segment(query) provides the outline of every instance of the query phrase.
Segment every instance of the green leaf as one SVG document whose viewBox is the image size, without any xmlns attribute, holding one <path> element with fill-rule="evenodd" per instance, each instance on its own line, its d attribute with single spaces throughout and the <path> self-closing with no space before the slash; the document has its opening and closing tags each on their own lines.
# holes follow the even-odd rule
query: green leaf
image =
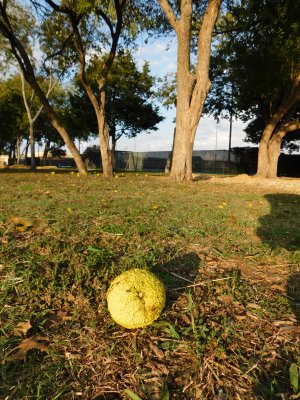
<svg viewBox="0 0 300 400">
<path fill-rule="evenodd" d="M 293 363 L 290 367 L 289 369 L 290 377 L 290 383 L 293 389 L 294 393 L 297 393 L 299 389 L 299 374 L 297 365 Z"/>
<path fill-rule="evenodd" d="M 167 383 L 164 383 L 162 388 L 161 399 L 162 400 L 168 400 L 170 399 L 169 392 L 168 388 Z"/>
<path fill-rule="evenodd" d="M 130 390 L 128 389 L 126 389 L 125 392 L 132 400 L 142 400 L 139 396 Z"/>
</svg>

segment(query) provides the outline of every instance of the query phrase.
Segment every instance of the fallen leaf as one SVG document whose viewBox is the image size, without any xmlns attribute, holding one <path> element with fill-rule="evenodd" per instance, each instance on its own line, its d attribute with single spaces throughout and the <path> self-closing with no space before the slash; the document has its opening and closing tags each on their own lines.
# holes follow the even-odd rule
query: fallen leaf
<svg viewBox="0 0 300 400">
<path fill-rule="evenodd" d="M 44 220 L 27 218 L 17 216 L 13 216 L 8 220 L 16 226 L 16 230 L 20 232 L 24 232 L 29 229 L 43 229 L 47 227 L 48 226 L 48 222 Z"/>
<path fill-rule="evenodd" d="M 218 300 L 226 306 L 230 305 L 232 302 L 232 297 L 228 295 L 222 294 L 224 295 L 220 295 L 218 298 Z"/>
<path fill-rule="evenodd" d="M 248 303 L 246 307 L 254 309 L 261 309 L 263 308 L 259 305 L 254 303 Z"/>
<path fill-rule="evenodd" d="M 181 316 L 181 317 L 183 320 L 187 325 L 191 325 L 191 321 L 190 319 L 186 314 L 182 313 Z"/>
<path fill-rule="evenodd" d="M 157 364 L 157 367 L 163 374 L 168 375 L 169 373 L 169 371 L 167 367 L 163 364 Z"/>
<path fill-rule="evenodd" d="M 30 228 L 32 228 L 34 224 L 33 221 L 33 219 L 25 218 L 17 216 L 13 216 L 8 220 L 16 226 L 16 230 L 23 232 Z"/>
<path fill-rule="evenodd" d="M 31 330 L 32 326 L 30 322 L 31 321 L 26 321 L 18 324 L 17 325 L 13 330 L 13 334 L 16 336 L 22 337 L 26 335 L 30 328 Z"/>
<path fill-rule="evenodd" d="M 73 319 L 71 318 L 73 317 L 68 316 L 66 311 L 60 310 L 56 310 L 58 311 L 51 311 L 48 316 L 48 318 L 46 324 L 48 325 L 54 323 L 58 323 L 65 322 Z M 75 298 L 74 299 L 75 301 Z"/>
<path fill-rule="evenodd" d="M 247 318 L 246 315 L 236 315 L 236 317 L 235 317 L 238 321 L 245 320 Z"/>
<path fill-rule="evenodd" d="M 66 359 L 69 360 L 80 359 L 83 357 L 79 354 L 74 354 L 67 351 L 66 350 L 65 355 Z"/>
<path fill-rule="evenodd" d="M 49 351 L 47 347 L 41 342 L 44 341 L 48 341 L 50 340 L 46 337 L 36 335 L 29 338 L 24 339 L 20 344 L 9 352 L 6 357 L 7 360 L 25 360 L 28 352 L 29 351 L 33 349 L 39 349 L 40 351 L 48 353 Z"/>
<path fill-rule="evenodd" d="M 164 357 L 164 352 L 155 345 L 152 343 L 150 343 L 150 348 L 155 354 L 159 359 L 163 359 Z"/>
<path fill-rule="evenodd" d="M 274 326 L 281 326 L 294 325 L 295 323 L 294 321 L 290 320 L 278 320 L 273 322 Z"/>
</svg>

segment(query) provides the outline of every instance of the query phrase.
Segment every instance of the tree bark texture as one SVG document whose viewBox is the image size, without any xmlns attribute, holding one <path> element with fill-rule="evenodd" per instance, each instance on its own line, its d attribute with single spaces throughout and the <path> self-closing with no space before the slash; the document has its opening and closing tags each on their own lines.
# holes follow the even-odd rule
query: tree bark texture
<svg viewBox="0 0 300 400">
<path fill-rule="evenodd" d="M 179 181 L 188 180 L 192 180 L 192 156 L 196 130 L 198 126 L 206 97 L 210 88 L 209 72 L 212 32 L 221 6 L 222 0 L 209 0 L 202 22 L 198 38 L 198 52 L 197 63 L 195 73 L 191 72 L 190 60 L 191 46 L 192 4 L 192 0 L 182 0 L 180 4 L 180 10 L 181 18 L 178 19 L 167 0 L 158 0 L 158 1 L 170 24 L 176 32 L 177 38 L 177 92 L 176 115 L 176 134 L 174 140 L 174 146 L 172 164 L 170 176 L 173 180 Z"/>
</svg>

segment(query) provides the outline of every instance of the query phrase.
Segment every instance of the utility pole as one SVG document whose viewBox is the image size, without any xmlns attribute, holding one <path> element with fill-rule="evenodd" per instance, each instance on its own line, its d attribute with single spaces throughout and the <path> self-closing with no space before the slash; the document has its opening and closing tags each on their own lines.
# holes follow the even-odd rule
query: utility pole
<svg viewBox="0 0 300 400">
<path fill-rule="evenodd" d="M 228 158 L 228 172 L 230 175 L 231 171 L 231 164 L 230 166 L 231 160 L 231 147 L 232 131 L 232 118 L 233 120 L 232 110 L 230 113 L 230 117 L 229 134 L 229 141 Z"/>
<path fill-rule="evenodd" d="M 228 174 L 232 173 L 231 172 L 231 149 L 232 131 L 233 111 L 233 85 L 231 82 L 231 96 L 230 113 L 230 117 L 229 134 L 229 141 L 228 158 Z"/>
</svg>

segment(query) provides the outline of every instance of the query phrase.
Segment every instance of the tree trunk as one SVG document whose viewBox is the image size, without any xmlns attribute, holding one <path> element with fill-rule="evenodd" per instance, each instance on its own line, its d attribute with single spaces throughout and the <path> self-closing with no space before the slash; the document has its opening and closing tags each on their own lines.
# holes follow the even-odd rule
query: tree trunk
<svg viewBox="0 0 300 400">
<path fill-rule="evenodd" d="M 267 178 L 277 178 L 278 164 L 282 142 L 284 137 L 290 132 L 300 129 L 300 120 L 293 120 L 281 125 L 279 128 L 273 135 L 269 142 L 269 167 L 268 174 Z"/>
<path fill-rule="evenodd" d="M 14 163 L 14 155 L 15 143 L 11 143 L 9 149 L 8 165 L 13 165 Z"/>
<path fill-rule="evenodd" d="M 117 169 L 116 168 L 116 149 L 116 145 L 117 141 L 116 136 L 116 129 L 115 125 L 111 127 L 110 134 L 112 141 L 111 151 L 112 163 L 113 170 Z"/>
<path fill-rule="evenodd" d="M 300 98 L 300 73 L 294 80 L 293 84 L 290 90 L 283 99 L 282 102 L 275 113 L 271 117 L 263 132 L 261 140 L 259 144 L 258 159 L 258 163 L 256 176 L 262 178 L 268 178 L 271 176 L 277 176 L 277 169 L 275 174 L 274 172 L 275 164 L 277 165 L 279 156 L 278 149 L 278 144 L 280 153 L 280 147 L 283 137 L 289 132 L 298 128 L 298 122 L 290 121 L 285 122 L 282 126 L 278 126 L 283 117 L 287 115 L 287 113 L 291 111 L 296 103 Z M 277 153 L 277 161 L 272 161 L 272 167 L 270 164 L 270 157 L 273 159 Z M 268 152 L 271 148 L 271 153 Z M 278 143 L 279 139 L 280 143 Z"/>
<path fill-rule="evenodd" d="M 49 140 L 47 140 L 45 144 L 43 155 L 43 160 L 46 160 L 48 156 L 48 154 L 50 147 L 51 141 Z"/>
<path fill-rule="evenodd" d="M 173 142 L 171 151 L 168 156 L 165 167 L 165 174 L 169 174 L 172 167 L 173 154 L 174 150 L 174 144 L 176 132 L 176 125 L 173 132 Z"/>
<path fill-rule="evenodd" d="M 290 132 L 300 129 L 300 120 L 293 120 L 281 124 L 273 133 L 267 142 L 264 136 L 261 141 L 259 151 L 259 157 L 260 175 L 256 175 L 264 178 L 277 178 L 278 161 L 280 154 L 281 146 L 283 138 Z"/>
<path fill-rule="evenodd" d="M 257 171 L 256 176 L 260 178 L 265 178 L 268 176 L 269 166 L 269 141 L 272 136 L 274 130 L 276 125 L 276 121 L 272 120 L 274 121 L 269 122 L 265 128 L 262 135 L 262 138 L 259 144 L 258 155 L 258 160 Z"/>
<path fill-rule="evenodd" d="M 268 164 L 269 162 L 266 178 L 277 178 L 278 162 L 278 161 L 280 154 L 282 139 L 280 135 L 275 133 L 269 142 L 268 149 Z"/>
<path fill-rule="evenodd" d="M 192 161 L 190 156 L 192 153 L 193 143 L 190 143 L 190 116 L 189 111 L 190 101 L 193 83 L 193 77 L 190 71 L 190 50 L 191 28 L 192 5 L 191 1 L 181 3 L 181 20 L 180 20 L 177 32 L 177 39 L 178 43 L 177 48 L 177 55 L 178 59 L 177 64 L 177 92 L 176 115 L 176 130 L 173 151 L 173 157 L 170 175 L 171 179 L 179 181 L 188 180 L 192 180 Z"/>
<path fill-rule="evenodd" d="M 158 0 L 170 24 L 177 34 L 177 91 L 176 114 L 176 133 L 175 135 L 173 157 L 170 178 L 177 181 L 192 180 L 192 158 L 195 136 L 207 94 L 210 88 L 209 72 L 212 32 L 218 15 L 222 0 L 209 0 L 207 6 L 199 33 L 198 40 L 196 72 L 191 72 L 190 64 L 192 17 L 193 7 L 192 0 L 183 0 L 179 2 L 180 6 L 180 18 L 179 20 L 167 0 Z"/>
<path fill-rule="evenodd" d="M 20 163 L 21 153 L 21 147 L 22 137 L 20 136 L 17 137 L 16 148 L 16 163 L 18 164 Z"/>
<path fill-rule="evenodd" d="M 105 82 L 102 82 L 100 90 L 100 102 L 99 107 L 95 109 L 97 115 L 99 135 L 100 141 L 100 147 L 102 163 L 103 176 L 107 178 L 113 177 L 113 171 L 112 158 L 109 141 L 109 133 L 107 124 L 105 118 L 105 99 L 106 95 L 105 90 Z"/>
<path fill-rule="evenodd" d="M 78 53 L 79 61 L 79 65 L 78 76 L 92 104 L 97 118 L 99 139 L 100 139 L 100 147 L 102 166 L 103 176 L 109 178 L 113 176 L 113 170 L 112 159 L 109 140 L 109 133 L 105 115 L 106 87 L 107 77 L 115 57 L 116 50 L 122 27 L 122 12 L 115 1 L 117 8 L 117 23 L 115 32 L 111 31 L 112 37 L 112 43 L 108 58 L 104 64 L 102 70 L 98 78 L 99 102 L 85 76 L 86 72 L 85 70 L 86 66 L 86 54 L 78 26 L 78 22 L 74 16 L 70 16 L 70 19 L 75 36 L 74 41 L 75 46 Z"/>
<path fill-rule="evenodd" d="M 28 137 L 27 142 L 25 148 L 24 157 L 26 161 L 26 165 L 27 165 L 28 151 L 30 143 L 30 139 Z"/>
<path fill-rule="evenodd" d="M 12 163 L 15 164 L 16 164 L 16 142 L 15 142 L 12 149 Z"/>
<path fill-rule="evenodd" d="M 170 176 L 173 180 L 181 181 L 186 180 L 188 181 L 193 179 L 192 174 L 192 159 L 193 143 L 189 140 L 189 136 L 186 132 L 190 133 L 190 127 L 188 118 L 182 118 L 185 113 L 177 112 L 179 122 L 176 123 L 176 131 L 174 145 L 172 164 Z"/>
<path fill-rule="evenodd" d="M 99 131 L 101 156 L 102 162 L 103 176 L 107 178 L 113 177 L 113 173 L 112 156 L 111 151 L 109 145 L 109 134 L 107 125 L 104 120 L 103 125 L 104 123 L 103 130 Z"/>
<path fill-rule="evenodd" d="M 31 169 L 34 170 L 36 169 L 35 156 L 35 142 L 33 126 L 33 122 L 31 119 L 29 122 L 29 131 L 30 143 L 31 161 Z"/>
</svg>

